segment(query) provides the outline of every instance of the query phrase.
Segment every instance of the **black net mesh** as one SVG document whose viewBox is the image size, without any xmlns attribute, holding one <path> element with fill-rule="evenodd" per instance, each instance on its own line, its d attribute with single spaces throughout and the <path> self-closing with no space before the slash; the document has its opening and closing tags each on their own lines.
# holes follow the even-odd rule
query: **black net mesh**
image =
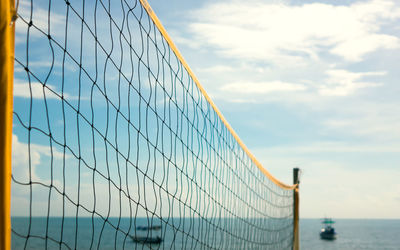
<svg viewBox="0 0 400 250">
<path fill-rule="evenodd" d="M 243 150 L 199 89 L 139 1 L 36 1 L 20 1 L 16 32 L 14 103 L 12 200 L 12 248 L 17 249 L 68 249 L 161 248 L 196 249 L 200 248 L 237 249 L 291 249 L 293 242 L 293 190 L 282 189 L 263 174 Z"/>
</svg>

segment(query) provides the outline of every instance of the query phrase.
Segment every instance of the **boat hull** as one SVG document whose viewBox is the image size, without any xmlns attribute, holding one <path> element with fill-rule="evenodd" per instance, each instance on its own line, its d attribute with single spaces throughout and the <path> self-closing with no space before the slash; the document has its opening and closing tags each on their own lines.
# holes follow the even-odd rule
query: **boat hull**
<svg viewBox="0 0 400 250">
<path fill-rule="evenodd" d="M 135 242 L 145 244 L 160 244 L 162 241 L 163 240 L 159 237 L 154 237 L 156 238 L 150 237 L 137 237 L 131 236 L 132 240 Z"/>
<path fill-rule="evenodd" d="M 320 235 L 321 239 L 328 240 L 335 240 L 336 238 L 336 233 L 327 233 L 321 232 Z"/>
</svg>

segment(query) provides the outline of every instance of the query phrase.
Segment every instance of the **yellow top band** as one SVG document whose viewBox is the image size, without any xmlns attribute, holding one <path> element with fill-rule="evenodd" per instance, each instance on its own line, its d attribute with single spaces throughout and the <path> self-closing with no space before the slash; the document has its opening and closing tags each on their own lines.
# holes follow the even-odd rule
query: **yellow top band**
<svg viewBox="0 0 400 250">
<path fill-rule="evenodd" d="M 203 88 L 199 81 L 192 71 L 175 45 L 165 29 L 147 1 L 148 0 L 140 0 L 140 2 L 163 36 L 175 54 L 187 71 L 195 83 L 206 99 L 210 104 L 221 120 L 236 140 L 241 147 L 252 161 L 260 170 L 267 177 L 273 182 L 280 187 L 284 189 L 291 190 L 295 189 L 298 185 L 288 185 L 283 183 L 277 179 L 263 167 L 261 163 L 257 160 L 242 141 L 227 121 Z"/>
</svg>

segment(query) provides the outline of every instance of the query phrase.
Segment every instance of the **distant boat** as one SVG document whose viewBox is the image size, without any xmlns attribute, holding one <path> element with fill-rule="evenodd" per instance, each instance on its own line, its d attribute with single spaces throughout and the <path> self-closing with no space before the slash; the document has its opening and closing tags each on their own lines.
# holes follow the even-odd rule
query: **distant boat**
<svg viewBox="0 0 400 250">
<path fill-rule="evenodd" d="M 335 223 L 331 218 L 325 218 L 322 223 L 326 226 L 322 229 L 321 230 L 320 235 L 321 239 L 329 240 L 333 240 L 336 239 L 336 234 L 335 230 L 332 225 Z"/>
<path fill-rule="evenodd" d="M 145 237 L 147 236 L 141 237 L 135 236 L 131 236 L 132 240 L 135 242 L 145 244 L 160 244 L 162 242 L 162 238 L 158 237 L 160 236 L 154 237 Z"/>
<path fill-rule="evenodd" d="M 142 231 L 156 230 L 160 230 L 161 229 L 161 225 L 156 225 L 158 226 L 137 226 L 136 229 Z"/>
<path fill-rule="evenodd" d="M 145 244 L 159 244 L 162 242 L 162 238 L 158 236 L 154 237 L 150 237 L 149 235 L 145 236 L 131 236 L 131 237 L 134 242 Z M 136 230 L 141 231 L 148 231 L 146 232 L 153 231 L 157 231 L 162 229 L 161 225 L 152 225 L 150 226 L 138 226 L 137 225 Z"/>
</svg>

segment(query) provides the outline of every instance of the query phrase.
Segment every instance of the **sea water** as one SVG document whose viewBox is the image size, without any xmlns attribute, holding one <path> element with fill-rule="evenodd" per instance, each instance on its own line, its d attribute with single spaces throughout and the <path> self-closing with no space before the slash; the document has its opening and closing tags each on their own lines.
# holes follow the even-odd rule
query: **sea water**
<svg viewBox="0 0 400 250">
<path fill-rule="evenodd" d="M 253 225 L 259 225 L 263 222 L 268 224 L 268 228 L 273 229 L 283 228 L 280 234 L 264 234 L 259 230 L 254 234 L 253 228 L 238 218 L 165 218 L 162 224 L 157 217 L 149 218 L 117 218 L 81 217 L 77 219 L 73 217 L 62 218 L 58 217 L 12 217 L 12 249 L 19 249 L 146 249 L 259 249 L 258 242 L 273 241 L 280 243 L 279 249 L 290 249 L 292 230 L 291 232 L 292 219 L 271 219 L 267 220 L 255 219 L 246 219 Z M 163 240 L 160 244 L 146 244 L 134 242 L 131 236 L 153 239 L 160 236 Z M 140 226 L 150 226 L 161 226 L 161 230 L 140 230 L 134 229 Z M 266 245 L 266 249 L 273 249 L 273 245 Z M 226 237 L 233 233 L 234 237 Z M 251 239 L 252 241 L 244 241 L 244 239 Z"/>
<path fill-rule="evenodd" d="M 193 238 L 164 226 L 162 230 L 151 232 L 150 237 L 162 236 L 164 240 L 161 245 L 145 245 L 136 243 L 124 233 L 117 231 L 116 226 L 121 231 L 134 233 L 134 219 L 123 218 L 119 222 L 118 218 L 110 218 L 107 223 L 103 219 L 81 218 L 77 220 L 73 218 L 56 218 L 34 217 L 30 219 L 26 217 L 12 217 L 12 224 L 13 232 L 12 237 L 12 249 L 59 249 L 61 236 L 62 240 L 61 249 L 116 249 L 144 249 L 148 248 L 163 249 L 207 249 L 208 247 L 200 245 L 196 238 L 212 243 L 215 248 L 222 248 L 226 245 L 239 249 L 246 249 L 244 245 L 231 242 L 227 245 L 222 236 L 214 233 L 205 225 L 201 225 L 200 219 L 171 219 L 170 223 L 184 231 L 197 232 L 197 237 Z M 300 219 L 300 245 L 302 250 L 323 250 L 336 249 L 340 250 L 361 249 L 400 249 L 400 220 L 356 219 L 338 219 L 334 225 L 337 232 L 337 239 L 332 241 L 320 240 L 319 231 L 323 226 L 320 219 Z M 136 218 L 136 225 L 161 225 L 156 219 Z M 137 236 L 146 236 L 147 232 L 136 231 Z M 28 240 L 23 236 L 32 235 Z M 236 227 L 230 220 L 231 226 Z M 236 232 L 241 229 L 235 228 Z"/>
<path fill-rule="evenodd" d="M 400 250 L 400 220 L 388 219 L 338 219 L 334 221 L 336 222 L 333 226 L 337 233 L 337 240 L 323 240 L 319 238 L 319 233 L 323 226 L 320 219 L 302 219 L 300 222 L 300 239 L 301 249 L 308 250 L 350 250 L 357 249 L 368 250 L 366 249 L 374 250 L 387 249 Z"/>
</svg>

